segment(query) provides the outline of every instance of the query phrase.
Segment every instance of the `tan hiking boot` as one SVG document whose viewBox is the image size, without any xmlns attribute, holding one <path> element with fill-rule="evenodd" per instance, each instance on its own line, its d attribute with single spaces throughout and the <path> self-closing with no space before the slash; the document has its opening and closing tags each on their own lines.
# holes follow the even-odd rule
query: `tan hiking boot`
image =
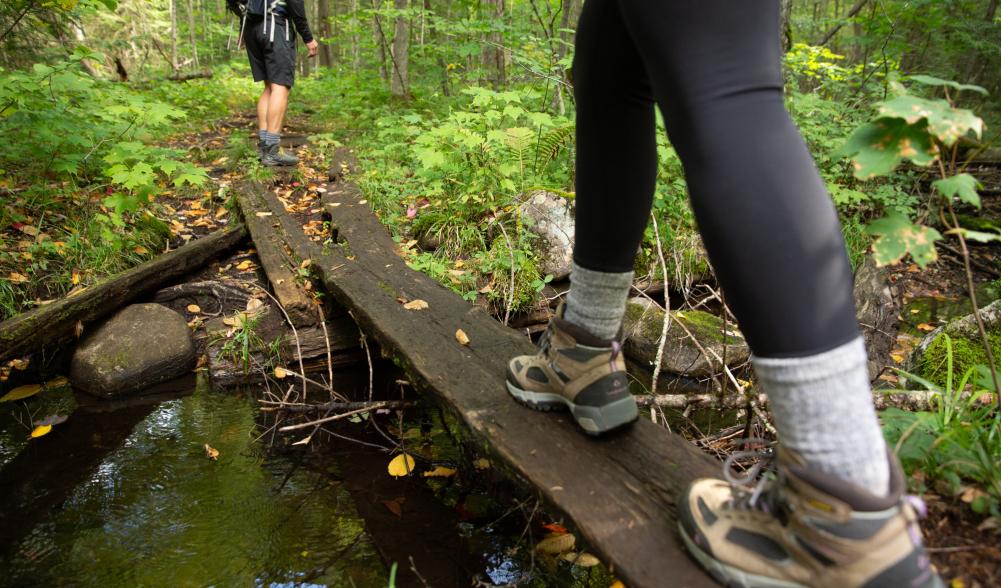
<svg viewBox="0 0 1001 588">
<path fill-rule="evenodd" d="M 629 391 L 624 359 L 619 342 L 599 339 L 563 319 L 562 305 L 539 342 L 540 351 L 535 355 L 518 356 L 510 361 L 507 372 L 507 387 L 510 394 L 519 402 L 533 409 L 543 411 L 567 407 L 580 427 L 589 435 L 599 435 L 634 422 L 639 415 L 635 400 Z"/>
<path fill-rule="evenodd" d="M 751 488 L 742 485 L 748 480 L 732 480 L 728 463 L 725 472 L 734 483 L 711 479 L 696 480 L 687 490 L 678 504 L 679 530 L 690 552 L 718 581 L 731 588 L 788 588 L 797 587 L 835 588 L 944 588 L 922 545 L 917 510 L 924 510 L 918 498 L 904 496 L 905 479 L 895 456 L 890 455 L 891 476 L 889 497 L 879 497 L 832 475 L 813 470 L 791 452 L 779 449 L 777 475 L 764 477 Z"/>
</svg>

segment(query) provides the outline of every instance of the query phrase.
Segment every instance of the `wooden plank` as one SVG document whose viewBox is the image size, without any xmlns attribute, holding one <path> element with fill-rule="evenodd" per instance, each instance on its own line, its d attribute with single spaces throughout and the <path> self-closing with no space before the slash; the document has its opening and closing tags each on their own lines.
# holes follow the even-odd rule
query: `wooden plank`
<svg viewBox="0 0 1001 588">
<path fill-rule="evenodd" d="M 237 187 L 236 197 L 256 249 L 258 257 L 272 287 L 275 296 L 285 310 L 295 327 L 309 327 L 317 324 L 317 314 L 310 296 L 296 280 L 293 269 L 298 267 L 299 261 L 291 258 L 285 249 L 285 242 L 278 216 L 288 216 L 283 207 L 279 207 L 277 211 L 271 211 L 260 196 L 260 191 Z"/>
<path fill-rule="evenodd" d="M 155 290 L 164 284 L 200 267 L 207 261 L 234 246 L 246 237 L 247 233 L 243 225 L 238 225 L 190 242 L 179 248 L 87 288 L 78 294 L 29 311 L 0 323 L 0 361 L 23 355 L 73 335 L 78 320 L 85 325 L 118 309 L 123 305 Z"/>
<path fill-rule="evenodd" d="M 693 478 L 717 475 L 720 466 L 685 440 L 643 420 L 627 431 L 597 441 L 580 433 L 566 414 L 534 412 L 511 401 L 503 383 L 508 358 L 518 354 L 532 353 L 535 347 L 526 339 L 419 272 L 412 271 L 394 252 L 396 246 L 353 184 L 341 180 L 328 186 L 322 202 L 338 228 L 342 242 L 322 253 L 299 232 L 289 244 L 310 258 L 329 292 L 351 312 L 363 330 L 377 340 L 384 350 L 399 359 L 417 386 L 434 394 L 495 454 L 499 465 L 535 487 L 548 503 L 568 516 L 587 540 L 630 588 L 661 587 L 669 577 L 670 585 L 680 587 L 713 586 L 712 580 L 683 553 L 674 517 L 675 497 Z M 405 311 L 397 298 L 426 300 L 430 308 L 422 311 Z M 455 331 L 462 328 L 472 342 L 464 347 L 455 340 Z"/>
</svg>

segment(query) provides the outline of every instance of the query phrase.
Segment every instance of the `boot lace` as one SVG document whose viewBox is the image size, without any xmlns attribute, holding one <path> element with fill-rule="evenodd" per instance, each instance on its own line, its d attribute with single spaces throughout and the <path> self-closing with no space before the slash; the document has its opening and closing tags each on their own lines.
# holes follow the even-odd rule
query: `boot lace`
<svg viewBox="0 0 1001 588">
<path fill-rule="evenodd" d="M 760 446 L 756 449 L 737 451 L 730 454 L 725 461 L 723 468 L 723 477 L 731 485 L 733 496 L 730 502 L 730 507 L 739 510 L 754 510 L 772 514 L 777 514 L 781 506 L 780 494 L 778 490 L 782 481 L 782 471 L 772 467 L 775 459 L 774 443 L 759 439 L 747 439 L 742 443 L 746 446 Z M 755 459 L 754 464 L 742 474 L 735 473 L 734 467 L 737 462 L 748 459 Z"/>
</svg>

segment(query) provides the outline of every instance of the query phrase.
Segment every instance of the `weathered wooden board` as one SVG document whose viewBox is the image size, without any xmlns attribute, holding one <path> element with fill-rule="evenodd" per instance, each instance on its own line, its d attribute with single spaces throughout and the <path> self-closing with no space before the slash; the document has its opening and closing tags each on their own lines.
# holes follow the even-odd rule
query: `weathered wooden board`
<svg viewBox="0 0 1001 588">
<path fill-rule="evenodd" d="M 63 298 L 48 305 L 39 307 L 0 323 L 0 361 L 25 354 L 73 335 L 75 325 L 80 320 L 84 325 L 118 309 L 125 304 L 155 290 L 169 281 L 184 275 L 201 266 L 207 261 L 234 246 L 246 237 L 247 233 L 243 225 L 238 225 L 191 242 L 179 248 L 87 288 L 75 296 Z"/>
<path fill-rule="evenodd" d="M 282 227 L 255 190 L 242 189 L 238 188 L 236 192 L 237 201 L 243 213 L 244 219 L 256 247 L 258 257 L 272 287 L 274 294 L 296 327 L 309 327 L 317 324 L 317 314 L 310 295 L 297 282 L 293 271 L 299 264 L 286 253 Z"/>
<path fill-rule="evenodd" d="M 713 586 L 713 582 L 684 554 L 673 515 L 676 495 L 693 478 L 718 474 L 720 466 L 683 439 L 643 420 L 620 434 L 595 440 L 580 433 L 566 414 L 534 412 L 511 401 L 504 387 L 504 375 L 508 358 L 535 350 L 528 340 L 419 272 L 413 271 L 394 252 L 396 246 L 353 184 L 340 180 L 327 186 L 323 201 L 344 243 L 322 250 L 302 235 L 287 234 L 298 255 L 311 258 L 328 291 L 351 312 L 363 330 L 377 340 L 383 349 L 400 360 L 417 386 L 436 395 L 496 455 L 497 463 L 533 485 L 551 505 L 566 514 L 591 545 L 631 588 Z M 430 307 L 422 311 L 407 311 L 400 300 L 424 299 Z M 468 346 L 461 345 L 454 336 L 459 328 L 471 339 Z"/>
</svg>

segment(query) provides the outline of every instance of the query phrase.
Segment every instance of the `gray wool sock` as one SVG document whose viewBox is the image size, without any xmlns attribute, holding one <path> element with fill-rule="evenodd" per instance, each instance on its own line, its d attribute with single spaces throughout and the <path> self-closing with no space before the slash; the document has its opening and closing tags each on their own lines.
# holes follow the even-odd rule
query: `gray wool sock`
<svg viewBox="0 0 1001 588">
<path fill-rule="evenodd" d="M 859 338 L 821 354 L 796 358 L 772 358 L 752 357 L 754 370 L 767 395 L 781 443 L 799 454 L 813 467 L 864 488 L 879 496 L 888 495 L 889 469 L 886 446 L 873 404 L 867 369 L 867 357 L 863 339 Z"/>
<path fill-rule="evenodd" d="M 633 278 L 633 271 L 618 273 L 601 272 L 583 268 L 573 263 L 571 275 L 571 287 L 567 298 L 564 319 L 582 328 L 601 339 L 613 339 L 617 337 L 625 312 L 625 306 Z"/>
<path fill-rule="evenodd" d="M 274 145 L 280 143 L 281 134 L 277 133 L 271 133 L 265 130 L 262 136 L 262 140 L 266 146 Z"/>
<path fill-rule="evenodd" d="M 258 133 L 259 141 L 263 143 L 265 141 L 265 137 L 268 133 L 266 129 L 259 129 Z"/>
</svg>

